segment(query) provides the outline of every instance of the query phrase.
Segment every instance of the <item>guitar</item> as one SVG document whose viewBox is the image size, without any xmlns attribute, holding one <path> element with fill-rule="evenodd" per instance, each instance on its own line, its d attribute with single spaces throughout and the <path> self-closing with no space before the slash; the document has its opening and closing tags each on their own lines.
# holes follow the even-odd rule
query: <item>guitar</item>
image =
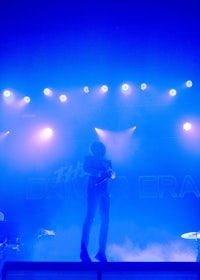
<svg viewBox="0 0 200 280">
<path fill-rule="evenodd" d="M 106 172 L 106 176 L 103 176 L 102 180 L 101 178 L 96 184 L 95 182 L 95 186 L 97 186 L 101 184 L 109 179 L 115 179 L 116 177 L 116 173 L 111 169 L 110 169 Z"/>
<path fill-rule="evenodd" d="M 112 179 L 114 179 L 116 177 L 115 173 L 112 169 L 111 160 L 99 159 L 92 156 L 87 156 L 89 157 L 86 157 L 83 167 L 85 173 L 92 177 L 95 177 L 96 179 L 96 183 L 93 185 L 97 186 L 101 184 L 111 178 Z"/>
</svg>

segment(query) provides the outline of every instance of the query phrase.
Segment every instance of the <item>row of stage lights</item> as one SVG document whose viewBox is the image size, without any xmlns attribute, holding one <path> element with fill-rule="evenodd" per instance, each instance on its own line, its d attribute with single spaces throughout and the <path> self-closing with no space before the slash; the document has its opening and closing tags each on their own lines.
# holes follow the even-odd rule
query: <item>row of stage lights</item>
<svg viewBox="0 0 200 280">
<path fill-rule="evenodd" d="M 44 141 L 49 139 L 53 136 L 54 132 L 54 129 L 50 127 L 46 127 L 38 130 L 37 134 L 38 138 L 38 140 Z M 107 132 L 105 130 L 97 128 L 94 128 L 94 129 L 100 138 L 104 138 L 105 137 Z M 192 130 L 192 124 L 189 122 L 185 122 L 184 124 L 183 122 L 182 129 L 186 132 L 190 132 L 188 131 Z M 0 135 L 0 141 L 7 137 L 11 132 L 12 131 L 8 130 L 4 132 L 1 132 Z M 132 134 L 136 129 L 136 126 L 133 127 L 123 132 L 124 133 L 128 134 Z"/>
<path fill-rule="evenodd" d="M 3 91 L 3 98 L 6 103 L 12 103 L 15 99 L 15 95 L 13 91 L 8 89 L 7 89 Z M 133 86 L 132 88 L 131 84 L 125 83 L 121 85 L 120 90 L 122 94 L 127 95 L 131 94 L 133 91 Z M 44 88 L 43 90 L 43 94 L 48 97 L 49 97 L 53 96 L 54 92 L 51 88 Z M 100 87 L 99 88 L 99 92 L 103 94 L 107 94 L 109 92 L 109 88 L 107 84 L 106 86 L 105 84 Z M 30 103 L 31 101 L 31 97 L 29 96 L 24 96 L 20 102 L 21 105 Z M 64 103 L 67 102 L 68 98 L 67 94 L 62 93 L 62 94 L 59 95 L 59 98 L 60 102 Z M 174 88 L 173 88 L 168 91 L 168 94 L 173 97 L 177 95 L 177 90 Z M 140 88 L 140 90 L 145 91 L 147 90 L 149 86 L 145 83 L 141 83 Z M 193 82 L 191 80 L 187 80 L 185 83 L 185 87 L 190 88 L 193 86 Z M 82 88 L 83 93 L 88 94 L 90 93 L 90 89 L 89 86 L 86 86 Z"/>
</svg>

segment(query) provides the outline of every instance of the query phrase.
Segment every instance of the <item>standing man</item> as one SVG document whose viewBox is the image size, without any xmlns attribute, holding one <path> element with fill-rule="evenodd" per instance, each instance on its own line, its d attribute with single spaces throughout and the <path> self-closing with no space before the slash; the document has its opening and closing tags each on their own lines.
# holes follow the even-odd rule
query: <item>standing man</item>
<svg viewBox="0 0 200 280">
<path fill-rule="evenodd" d="M 88 252 L 88 246 L 91 228 L 97 209 L 98 207 L 100 211 L 101 221 L 99 237 L 99 249 L 95 257 L 98 261 L 103 262 L 107 262 L 106 253 L 106 247 L 108 231 L 109 221 L 110 199 L 108 189 L 108 179 L 115 177 L 112 169 L 112 165 L 110 160 L 106 159 L 106 147 L 102 142 L 96 141 L 92 143 L 90 149 L 92 154 L 86 157 L 83 166 L 84 171 L 89 175 L 88 181 L 87 198 L 87 211 L 83 226 L 82 232 L 81 245 L 81 250 L 80 257 L 83 262 L 91 262 Z"/>
</svg>

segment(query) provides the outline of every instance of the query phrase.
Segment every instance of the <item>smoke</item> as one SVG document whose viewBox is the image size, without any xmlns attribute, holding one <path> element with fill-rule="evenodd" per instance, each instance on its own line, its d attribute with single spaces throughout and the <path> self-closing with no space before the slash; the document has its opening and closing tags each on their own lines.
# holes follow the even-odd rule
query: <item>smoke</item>
<svg viewBox="0 0 200 280">
<path fill-rule="evenodd" d="M 145 248 L 141 248 L 134 246 L 131 240 L 127 238 L 123 245 L 115 244 L 110 244 L 108 247 L 108 254 L 110 261 L 121 262 L 185 262 L 192 262 L 196 261 L 196 257 L 195 250 L 191 249 L 191 247 L 187 247 L 180 241 L 172 241 L 165 244 L 153 243 L 147 244 Z"/>
<path fill-rule="evenodd" d="M 181 240 L 176 240 L 168 242 L 164 244 L 160 243 L 147 242 L 146 245 L 142 246 L 138 244 L 134 244 L 131 238 L 127 237 L 123 244 L 113 243 L 109 243 L 107 247 L 107 255 L 109 262 L 196 262 L 196 255 L 195 246 L 191 246 L 190 247 L 191 243 L 185 244 L 185 242 Z M 79 255 L 80 251 L 80 229 L 77 227 L 71 227 L 64 230 L 60 230 L 56 232 L 56 236 L 50 236 L 46 238 L 42 238 L 35 243 L 32 253 L 31 260 L 48 261 L 80 261 Z M 92 243 L 89 247 L 89 253 L 92 259 L 97 249 L 96 240 L 92 237 Z"/>
</svg>

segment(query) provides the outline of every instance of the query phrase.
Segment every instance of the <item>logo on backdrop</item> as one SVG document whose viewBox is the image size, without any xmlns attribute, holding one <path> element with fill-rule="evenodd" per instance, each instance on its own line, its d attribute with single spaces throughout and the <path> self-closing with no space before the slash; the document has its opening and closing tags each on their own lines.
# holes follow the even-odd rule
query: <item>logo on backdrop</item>
<svg viewBox="0 0 200 280">
<path fill-rule="evenodd" d="M 168 196 L 168 197 L 177 198 L 183 198 L 188 196 L 189 195 L 198 198 L 200 197 L 200 189 L 199 185 L 191 175 L 186 175 L 181 179 L 183 180 L 178 180 L 175 176 L 169 175 L 162 175 L 158 176 L 139 176 L 139 188 L 140 198 L 162 198 Z"/>
<path fill-rule="evenodd" d="M 76 164 L 65 165 L 58 168 L 53 171 L 51 176 L 47 178 L 41 177 L 30 178 L 28 190 L 26 194 L 26 199 L 33 199 L 37 200 L 42 199 L 81 199 L 87 195 L 87 181 L 88 175 L 84 172 L 82 163 L 78 161 Z M 126 176 L 117 176 L 117 178 L 110 181 L 110 185 L 114 185 L 112 189 L 115 196 L 121 199 L 125 199 L 125 198 L 129 197 L 128 192 L 128 187 L 129 183 Z"/>
<path fill-rule="evenodd" d="M 191 175 L 183 175 L 181 179 L 171 175 L 148 175 L 130 177 L 127 175 L 125 176 L 118 176 L 111 182 L 113 194 L 121 199 L 125 199 L 130 197 L 129 193 L 133 186 L 136 193 L 138 194 L 139 198 L 146 198 L 144 199 L 171 197 L 172 198 L 185 198 L 189 196 L 200 198 L 200 187 L 197 180 Z M 83 170 L 82 162 L 78 161 L 78 163 L 61 166 L 53 171 L 51 176 L 47 178 L 41 177 L 30 178 L 29 187 L 26 195 L 28 199 L 43 199 L 41 198 L 50 199 L 81 198 L 86 195 L 87 177 L 88 177 Z"/>
<path fill-rule="evenodd" d="M 86 184 L 86 176 L 83 170 L 82 163 L 78 161 L 75 165 L 69 164 L 71 165 L 62 166 L 58 168 L 53 171 L 51 176 L 47 178 L 43 177 L 38 177 L 30 178 L 28 191 L 26 195 L 27 199 L 61 199 L 68 198 L 76 196 L 78 197 L 82 197 L 84 188 Z"/>
</svg>

